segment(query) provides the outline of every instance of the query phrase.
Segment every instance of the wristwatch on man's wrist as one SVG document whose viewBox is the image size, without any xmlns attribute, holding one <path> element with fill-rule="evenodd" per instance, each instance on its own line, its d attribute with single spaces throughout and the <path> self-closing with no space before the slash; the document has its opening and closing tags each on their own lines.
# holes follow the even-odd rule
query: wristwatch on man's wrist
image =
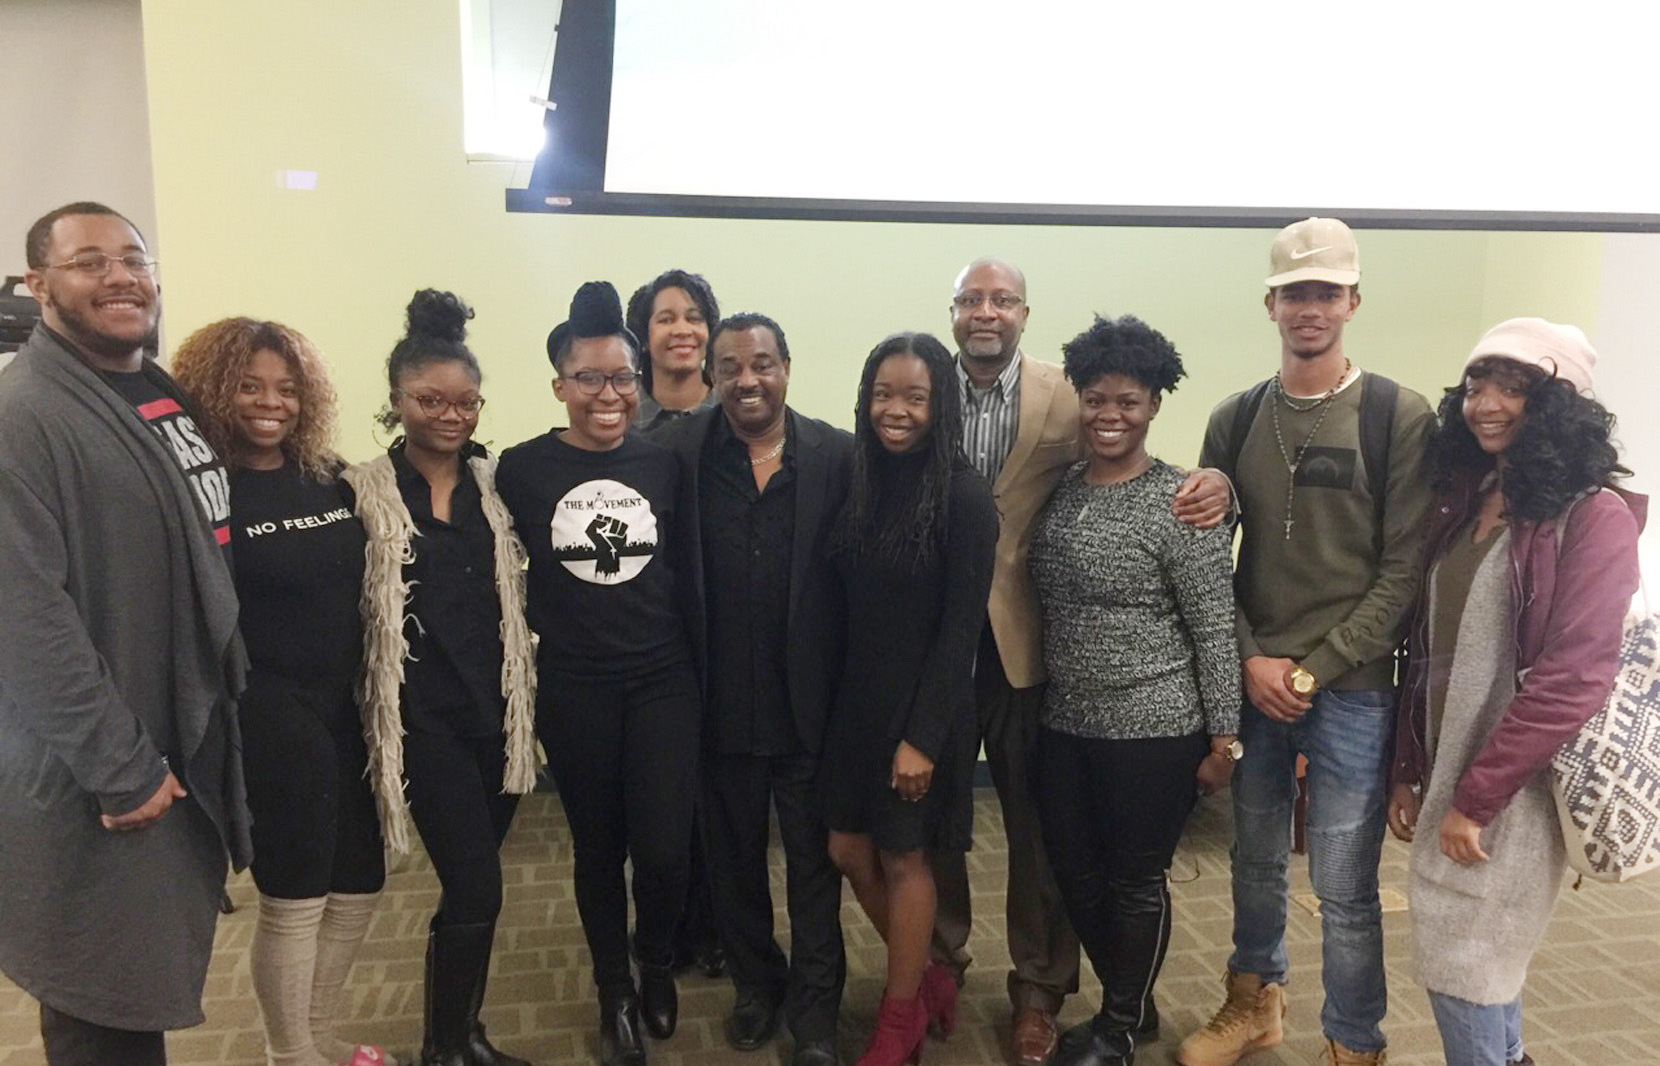
<svg viewBox="0 0 1660 1066">
<path fill-rule="evenodd" d="M 1290 686 L 1294 693 L 1301 697 L 1311 696 L 1319 687 L 1318 682 L 1314 675 L 1301 665 L 1293 667 L 1289 675 Z"/>
</svg>

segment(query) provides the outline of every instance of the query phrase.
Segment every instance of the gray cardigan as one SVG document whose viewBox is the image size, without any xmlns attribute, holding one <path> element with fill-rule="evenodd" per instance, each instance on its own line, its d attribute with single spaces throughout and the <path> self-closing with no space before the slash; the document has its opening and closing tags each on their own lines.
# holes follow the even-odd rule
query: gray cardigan
<svg viewBox="0 0 1660 1066">
<path fill-rule="evenodd" d="M 242 687 L 246 659 L 236 632 L 237 602 L 224 557 L 175 459 L 128 403 L 52 334 L 40 327 L 0 376 L 0 736 L 0 970 L 42 1003 L 97 1024 L 131 1030 L 176 1029 L 201 1022 L 200 1000 L 228 858 L 239 869 L 252 858 L 234 699 Z M 165 777 L 164 754 L 189 794 L 150 829 L 117 833 L 101 828 L 99 814 L 128 812 L 154 793 Z"/>
</svg>

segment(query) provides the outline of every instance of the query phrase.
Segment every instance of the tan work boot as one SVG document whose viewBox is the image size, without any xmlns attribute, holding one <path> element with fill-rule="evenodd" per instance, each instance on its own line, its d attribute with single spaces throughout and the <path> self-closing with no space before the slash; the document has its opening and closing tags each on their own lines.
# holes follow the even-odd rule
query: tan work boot
<svg viewBox="0 0 1660 1066">
<path fill-rule="evenodd" d="M 1367 1051 L 1357 1051 L 1347 1048 L 1339 1042 L 1328 1038 L 1325 1061 L 1332 1066 L 1387 1066 L 1387 1050 Z"/>
<path fill-rule="evenodd" d="M 1283 1019 L 1286 1009 L 1283 985 L 1263 983 L 1258 975 L 1229 972 L 1224 977 L 1227 999 L 1208 1024 L 1185 1039 L 1176 1052 L 1176 1061 L 1184 1066 L 1231 1066 L 1247 1054 L 1277 1045 L 1283 1041 Z"/>
</svg>

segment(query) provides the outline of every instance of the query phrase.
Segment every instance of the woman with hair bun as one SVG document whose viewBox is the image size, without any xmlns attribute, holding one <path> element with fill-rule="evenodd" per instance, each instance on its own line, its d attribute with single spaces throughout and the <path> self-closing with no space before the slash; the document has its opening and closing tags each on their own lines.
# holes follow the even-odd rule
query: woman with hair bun
<svg viewBox="0 0 1660 1066">
<path fill-rule="evenodd" d="M 200 427 L 230 469 L 231 525 L 235 582 L 241 605 L 240 626 L 252 662 L 239 705 L 260 909 L 249 959 L 253 985 L 264 1023 L 268 1066 L 365 1066 L 386 1061 L 379 1049 L 349 1044 L 333 1036 L 343 988 L 384 883 L 384 859 L 373 797 L 365 781 L 367 758 L 354 686 L 361 665 L 362 627 L 358 610 L 364 564 L 365 530 L 350 514 L 350 493 L 339 479 L 343 464 L 334 451 L 336 397 L 326 367 L 310 340 L 281 324 L 233 317 L 204 327 L 185 340 L 171 359 L 175 379 L 197 405 Z"/>
<path fill-rule="evenodd" d="M 677 1028 L 678 996 L 673 970 L 673 935 L 686 895 L 700 739 L 701 698 L 682 609 L 687 570 L 682 551 L 679 466 L 673 454 L 628 428 L 638 399 L 641 354 L 610 283 L 589 281 L 572 297 L 569 318 L 549 334 L 546 351 L 555 372 L 552 390 L 565 407 L 570 428 L 546 433 L 504 452 L 500 469 L 501 492 L 529 551 L 529 601 L 540 639 L 537 722 L 574 841 L 574 891 L 599 995 L 600 1058 L 606 1066 L 640 1066 L 646 1059 L 645 1033 L 667 1039 Z M 629 962 L 627 864 L 631 865 L 639 983 Z"/>
<path fill-rule="evenodd" d="M 1646 513 L 1646 499 L 1613 487 L 1626 474 L 1611 439 L 1614 418 L 1590 395 L 1596 354 L 1581 330 L 1533 317 L 1500 322 L 1480 339 L 1440 406 L 1441 427 L 1432 444 L 1437 498 L 1426 537 L 1419 597 L 1409 638 L 1410 668 L 1401 696 L 1388 823 L 1395 836 L 1412 843 L 1409 884 L 1415 969 L 1428 994 L 1449 1066 L 1530 1065 L 1521 1037 L 1521 995 L 1529 962 L 1548 924 L 1566 867 L 1565 845 L 1546 769 L 1555 754 L 1606 703 L 1619 663 L 1624 619 L 1638 585 L 1637 537 Z"/>
<path fill-rule="evenodd" d="M 535 786 L 534 667 L 530 634 L 524 618 L 523 550 L 494 484 L 495 462 L 472 439 L 483 403 L 479 362 L 463 341 L 472 311 L 454 294 L 422 289 L 408 305 L 406 335 L 393 349 L 387 362 L 390 396 L 381 424 L 404 429 L 384 455 L 345 471 L 370 540 L 362 601 L 366 634 L 362 702 L 371 780 L 389 846 L 407 852 L 410 822 L 418 831 L 443 889 L 430 925 L 425 972 L 425 1023 L 420 1066 L 529 1066 L 491 1047 L 479 1019 L 503 888 L 499 853 L 519 798 Z"/>
</svg>

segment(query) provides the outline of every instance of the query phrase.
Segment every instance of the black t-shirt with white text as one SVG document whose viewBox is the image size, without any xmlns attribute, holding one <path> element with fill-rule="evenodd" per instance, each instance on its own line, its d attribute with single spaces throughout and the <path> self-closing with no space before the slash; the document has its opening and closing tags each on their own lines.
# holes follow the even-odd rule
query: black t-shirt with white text
<svg viewBox="0 0 1660 1066">
<path fill-rule="evenodd" d="M 183 396 L 165 372 L 147 362 L 142 370 L 125 373 L 100 371 L 100 376 L 128 402 L 157 435 L 166 450 L 173 455 L 198 501 L 200 511 L 211 527 L 216 542 L 228 552 L 230 543 L 230 490 L 228 472 L 186 408 Z"/>
<path fill-rule="evenodd" d="M 291 460 L 276 470 L 237 469 L 230 475 L 234 577 L 241 604 L 240 625 L 252 664 L 308 688 L 334 690 L 351 686 L 362 660 L 362 626 L 359 604 L 365 560 L 366 531 L 353 512 L 349 487 L 334 477 L 321 481 L 303 474 Z"/>
<path fill-rule="evenodd" d="M 497 470 L 497 486 L 529 555 L 527 615 L 541 638 L 538 659 L 547 670 L 579 677 L 612 677 L 642 673 L 690 655 L 676 594 L 676 577 L 669 551 L 676 539 L 678 467 L 672 453 L 634 433 L 609 452 L 590 452 L 570 445 L 551 432 L 504 451 Z"/>
</svg>

